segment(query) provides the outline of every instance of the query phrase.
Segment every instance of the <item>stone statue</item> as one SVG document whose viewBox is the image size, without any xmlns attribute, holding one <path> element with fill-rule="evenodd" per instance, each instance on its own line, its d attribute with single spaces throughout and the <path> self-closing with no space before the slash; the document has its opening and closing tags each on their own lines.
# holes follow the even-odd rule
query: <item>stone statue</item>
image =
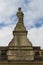
<svg viewBox="0 0 43 65">
<path fill-rule="evenodd" d="M 23 17 L 24 15 L 22 11 L 21 12 L 21 8 L 18 8 L 17 16 L 18 18 L 18 22 L 23 23 Z"/>
</svg>

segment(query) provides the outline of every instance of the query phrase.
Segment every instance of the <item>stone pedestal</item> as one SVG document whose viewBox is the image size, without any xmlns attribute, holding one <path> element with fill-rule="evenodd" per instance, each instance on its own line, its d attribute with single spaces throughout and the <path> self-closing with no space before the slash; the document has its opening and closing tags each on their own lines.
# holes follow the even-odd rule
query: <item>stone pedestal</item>
<svg viewBox="0 0 43 65">
<path fill-rule="evenodd" d="M 32 47 L 29 48 L 28 46 L 20 46 L 20 47 L 9 47 L 9 49 L 7 53 L 8 56 L 8 60 L 12 61 L 12 60 L 15 61 L 18 60 L 19 61 L 21 60 L 21 61 L 31 61 L 34 60 L 34 53 L 32 49 Z M 31 49 L 30 49 L 31 48 Z"/>
</svg>

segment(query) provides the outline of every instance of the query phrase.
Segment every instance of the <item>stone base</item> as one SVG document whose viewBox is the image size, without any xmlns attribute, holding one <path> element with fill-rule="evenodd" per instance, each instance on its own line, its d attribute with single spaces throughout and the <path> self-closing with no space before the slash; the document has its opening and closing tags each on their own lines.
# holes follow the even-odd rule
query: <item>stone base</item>
<svg viewBox="0 0 43 65">
<path fill-rule="evenodd" d="M 16 57 L 12 55 L 13 56 L 8 56 L 8 60 L 11 61 L 33 61 L 34 59 L 34 57 L 32 56 L 28 56 L 27 58 L 25 57 L 20 58 L 22 57 L 17 58 L 19 57 L 16 58 Z"/>
<path fill-rule="evenodd" d="M 34 51 L 32 49 L 29 49 L 30 48 L 26 49 L 26 47 L 25 48 L 24 47 L 22 48 L 20 47 L 19 49 L 16 48 L 16 49 L 14 49 L 13 50 L 10 48 L 10 50 L 8 50 L 7 55 L 8 56 L 8 60 L 27 60 L 27 61 L 31 61 L 34 60 Z M 20 48 L 21 48 L 21 49 Z M 24 48 L 24 49 L 23 48 Z"/>
</svg>

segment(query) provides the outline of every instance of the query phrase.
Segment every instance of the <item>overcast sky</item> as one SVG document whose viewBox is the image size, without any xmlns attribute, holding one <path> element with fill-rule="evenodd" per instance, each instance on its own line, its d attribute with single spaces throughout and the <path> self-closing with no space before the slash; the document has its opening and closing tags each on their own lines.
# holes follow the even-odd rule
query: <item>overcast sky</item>
<svg viewBox="0 0 43 65">
<path fill-rule="evenodd" d="M 7 46 L 13 37 L 12 32 L 13 31 L 16 24 L 18 22 L 17 19 L 16 13 L 18 9 L 18 7 L 21 7 L 24 14 L 24 24 L 26 28 L 28 31 L 28 35 L 27 36 L 30 40 L 32 42 L 33 46 L 41 46 L 39 47 L 43 48 L 43 0 L 0 0 L 0 46 Z"/>
</svg>

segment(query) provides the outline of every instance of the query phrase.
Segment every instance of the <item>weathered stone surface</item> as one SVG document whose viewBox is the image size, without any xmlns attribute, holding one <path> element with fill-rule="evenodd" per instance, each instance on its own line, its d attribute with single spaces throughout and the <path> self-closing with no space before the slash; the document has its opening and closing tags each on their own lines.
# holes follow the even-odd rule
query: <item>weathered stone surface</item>
<svg viewBox="0 0 43 65">
<path fill-rule="evenodd" d="M 0 62 L 0 65 L 43 65 L 43 62 L 24 62 L 26 63 L 22 62 Z"/>
</svg>

